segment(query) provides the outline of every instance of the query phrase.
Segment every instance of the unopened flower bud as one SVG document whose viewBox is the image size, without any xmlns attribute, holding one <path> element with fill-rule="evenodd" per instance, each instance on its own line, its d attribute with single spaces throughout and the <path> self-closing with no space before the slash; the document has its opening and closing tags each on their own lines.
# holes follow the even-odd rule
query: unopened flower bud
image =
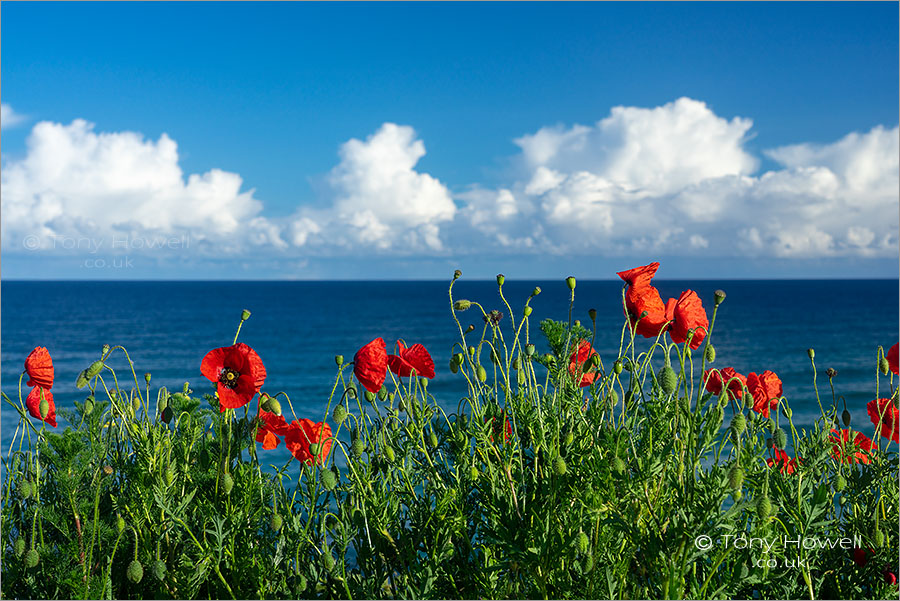
<svg viewBox="0 0 900 601">
<path fill-rule="evenodd" d="M 485 382 L 487 378 L 487 373 L 484 367 L 479 365 L 477 369 L 477 377 L 480 382 Z"/>
<path fill-rule="evenodd" d="M 889 362 L 882 356 L 879 362 L 879 369 L 883 375 L 887 375 L 890 369 Z"/>
<path fill-rule="evenodd" d="M 21 495 L 24 499 L 30 498 L 32 494 L 32 487 L 29 481 L 23 480 L 19 486 L 19 491 Z"/>
<path fill-rule="evenodd" d="M 101 372 L 104 365 L 102 361 L 94 361 L 85 371 L 85 376 L 90 379 L 96 376 Z"/>
<path fill-rule="evenodd" d="M 528 306 L 525 306 L 523 310 L 523 314 L 525 317 L 529 317 L 532 313 L 533 311 L 532 307 Z"/>
<path fill-rule="evenodd" d="M 385 447 L 384 452 L 386 459 L 390 462 L 394 462 L 395 458 L 395 453 L 393 448 L 389 445 Z"/>
<path fill-rule="evenodd" d="M 787 442 L 787 436 L 785 430 L 781 428 L 777 428 L 773 435 L 774 445 L 780 449 L 785 449 Z"/>
<path fill-rule="evenodd" d="M 347 411 L 342 404 L 337 404 L 333 412 L 333 416 L 334 422 L 338 425 L 343 423 L 347 416 Z"/>
<path fill-rule="evenodd" d="M 14 546 L 14 552 L 16 557 L 19 558 L 24 554 L 26 546 L 25 540 L 21 536 L 16 539 Z"/>
<path fill-rule="evenodd" d="M 660 370 L 659 378 L 660 386 L 665 394 L 671 394 L 677 389 L 677 374 L 671 366 L 665 366 Z"/>
<path fill-rule="evenodd" d="M 42 419 L 46 419 L 49 412 L 49 401 L 45 398 L 41 398 L 39 405 L 39 409 L 40 413 Z"/>
<path fill-rule="evenodd" d="M 431 432 L 429 436 L 429 443 L 432 448 L 436 448 L 438 446 L 439 442 L 437 435 L 433 432 Z"/>
<path fill-rule="evenodd" d="M 136 413 L 140 410 L 141 406 L 141 401 L 139 397 L 135 397 L 132 401 L 132 408 L 135 413 Z"/>
<path fill-rule="evenodd" d="M 724 301 L 726 297 L 726 293 L 721 289 L 717 289 L 714 293 L 714 301 L 716 306 L 720 304 Z"/>
<path fill-rule="evenodd" d="M 374 402 L 376 398 L 376 394 L 368 390 L 367 389 L 364 393 L 364 397 L 367 402 L 372 403 Z"/>
<path fill-rule="evenodd" d="M 760 520 L 767 521 L 772 514 L 773 507 L 771 502 L 767 496 L 762 496 L 757 502 L 757 514 Z"/>
<path fill-rule="evenodd" d="M 505 281 L 505 276 L 502 274 L 498 274 L 496 277 L 497 282 L 499 286 L 503 285 Z"/>
<path fill-rule="evenodd" d="M 807 351 L 808 356 L 811 360 L 815 358 L 815 352 L 814 348 L 808 348 Z"/>
<path fill-rule="evenodd" d="M 223 489 L 226 495 L 230 495 L 234 485 L 234 481 L 232 477 L 229 473 L 225 473 L 222 478 Z"/>
<path fill-rule="evenodd" d="M 165 579 L 166 569 L 166 565 L 164 561 L 159 558 L 151 563 L 151 572 L 155 578 L 159 581 L 163 581 Z"/>
<path fill-rule="evenodd" d="M 24 561 L 26 568 L 31 569 L 36 567 L 40 561 L 40 556 L 36 549 L 30 549 L 25 555 Z"/>
<path fill-rule="evenodd" d="M 572 276 L 570 276 L 566 278 L 566 283 L 570 291 L 575 291 L 574 290 L 576 286 L 576 279 Z"/>
<path fill-rule="evenodd" d="M 574 320 L 573 325 L 574 328 L 577 328 L 581 326 L 581 324 L 580 320 L 576 320 L 578 319 Z"/>
<path fill-rule="evenodd" d="M 611 460 L 610 464 L 610 468 L 613 473 L 620 475 L 625 471 L 626 467 L 624 461 L 617 456 Z"/>
<path fill-rule="evenodd" d="M 331 491 L 335 488 L 336 484 L 336 474 L 330 469 L 326 468 L 321 471 L 321 477 L 323 486 L 326 490 Z"/>
<path fill-rule="evenodd" d="M 274 414 L 279 416 L 282 415 L 282 408 L 279 401 L 273 397 L 270 397 L 269 406 L 269 411 Z"/>
<path fill-rule="evenodd" d="M 850 412 L 846 409 L 844 409 L 842 413 L 842 422 L 845 428 L 850 426 L 851 420 L 851 416 Z"/>
<path fill-rule="evenodd" d="M 471 306 L 471 301 L 465 299 L 461 299 L 454 302 L 453 306 L 454 310 L 459 311 L 464 311 L 468 310 Z"/>
<path fill-rule="evenodd" d="M 245 309 L 242 312 L 241 317 L 241 321 L 246 321 L 251 316 L 251 312 L 249 310 Z"/>
<path fill-rule="evenodd" d="M 335 355 L 334 359 L 337 366 L 341 367 L 344 361 L 344 359 L 343 355 Z"/>
<path fill-rule="evenodd" d="M 739 466 L 736 465 L 731 467 L 728 473 L 728 485 L 733 490 L 737 490 L 741 489 L 744 479 L 744 470 Z"/>
<path fill-rule="evenodd" d="M 616 375 L 621 374 L 623 370 L 623 365 L 622 361 L 618 360 L 614 363 L 613 368 Z"/>
<path fill-rule="evenodd" d="M 143 576 L 143 567 L 139 561 L 135 558 L 128 566 L 126 570 L 126 576 L 132 583 L 137 584 L 142 580 Z"/>
<path fill-rule="evenodd" d="M 283 524 L 283 518 L 277 513 L 273 513 L 270 519 L 270 525 L 273 531 L 278 532 L 281 528 Z"/>
<path fill-rule="evenodd" d="M 81 371 L 78 376 L 75 383 L 76 387 L 80 389 L 86 386 L 90 382 L 86 375 L 86 371 Z"/>
<path fill-rule="evenodd" d="M 351 450 L 354 455 L 358 457 L 361 457 L 365 450 L 365 445 L 361 439 L 357 438 L 352 441 L 351 446 Z"/>
<path fill-rule="evenodd" d="M 124 519 L 121 515 L 117 515 L 116 524 L 117 531 L 118 533 L 122 533 L 124 531 L 126 524 Z"/>
<path fill-rule="evenodd" d="M 319 456 L 320 446 L 318 443 L 311 443 L 309 446 L 309 452 L 315 457 Z"/>
<path fill-rule="evenodd" d="M 714 346 L 710 343 L 705 350 L 705 358 L 708 363 L 714 362 L 716 357 L 716 352 Z"/>
<path fill-rule="evenodd" d="M 166 406 L 161 413 L 160 417 L 163 422 L 169 424 L 173 416 L 173 411 L 170 406 Z"/>
<path fill-rule="evenodd" d="M 540 287 L 539 286 L 534 288 L 531 294 L 532 297 L 539 295 L 541 292 L 542 291 Z"/>
<path fill-rule="evenodd" d="M 847 485 L 847 481 L 845 476 L 838 474 L 834 481 L 834 487 L 836 491 L 841 492 L 845 489 Z"/>
<path fill-rule="evenodd" d="M 455 280 L 461 277 L 462 273 L 461 270 L 457 269 L 454 271 L 453 280 Z"/>
<path fill-rule="evenodd" d="M 746 420 L 745 416 L 741 413 L 737 413 L 732 419 L 730 424 L 730 428 L 737 434 L 742 434 L 746 428 Z"/>
<path fill-rule="evenodd" d="M 597 313 L 596 309 L 592 308 L 587 311 L 592 322 L 595 322 L 596 320 Z"/>
<path fill-rule="evenodd" d="M 576 537 L 576 546 L 580 554 L 585 555 L 589 554 L 590 548 L 590 541 L 588 536 L 581 530 Z"/>
</svg>

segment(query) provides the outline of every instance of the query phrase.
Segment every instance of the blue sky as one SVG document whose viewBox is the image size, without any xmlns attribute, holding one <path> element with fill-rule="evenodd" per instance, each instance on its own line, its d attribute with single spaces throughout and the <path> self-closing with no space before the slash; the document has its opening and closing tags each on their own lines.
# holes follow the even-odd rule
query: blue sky
<svg viewBox="0 0 900 601">
<path fill-rule="evenodd" d="M 663 261 L 667 277 L 898 277 L 898 8 L 896 3 L 499 3 L 447 4 L 173 3 L 3 3 L 2 7 L 2 66 L 3 276 L 50 278 L 442 278 L 456 266 L 479 278 L 503 271 L 523 277 L 606 277 L 635 262 Z"/>
</svg>

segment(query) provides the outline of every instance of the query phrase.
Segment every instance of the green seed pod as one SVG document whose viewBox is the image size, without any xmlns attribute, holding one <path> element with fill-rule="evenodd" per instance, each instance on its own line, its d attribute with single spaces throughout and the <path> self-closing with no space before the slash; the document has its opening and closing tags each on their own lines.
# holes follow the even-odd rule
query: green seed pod
<svg viewBox="0 0 900 601">
<path fill-rule="evenodd" d="M 337 425 L 341 425 L 347 416 L 347 411 L 342 404 L 338 404 L 334 409 L 333 413 L 333 417 L 334 421 Z"/>
<path fill-rule="evenodd" d="M 836 491 L 841 492 L 845 489 L 847 485 L 847 481 L 845 476 L 838 474 L 834 481 L 834 487 Z"/>
<path fill-rule="evenodd" d="M 301 573 L 298 578 L 297 590 L 302 593 L 306 590 L 307 586 L 307 581 L 306 577 Z"/>
<path fill-rule="evenodd" d="M 502 286 L 504 284 L 505 280 L 505 276 L 503 274 L 499 274 L 496 276 L 496 280 L 498 284 L 498 286 Z"/>
<path fill-rule="evenodd" d="M 592 308 L 587 311 L 592 322 L 595 322 L 596 320 L 597 313 L 596 309 Z"/>
<path fill-rule="evenodd" d="M 566 282 L 567 286 L 570 290 L 570 291 L 574 291 L 574 290 L 576 286 L 576 279 L 572 276 L 570 276 L 566 278 Z"/>
<path fill-rule="evenodd" d="M 730 428 L 737 434 L 741 434 L 745 431 L 746 427 L 746 420 L 745 416 L 741 413 L 736 413 L 732 419 L 730 424 Z"/>
<path fill-rule="evenodd" d="M 714 346 L 710 343 L 705 350 L 705 358 L 708 363 L 714 362 L 716 357 L 716 352 Z"/>
<path fill-rule="evenodd" d="M 433 432 L 432 431 L 429 435 L 429 443 L 432 448 L 437 448 L 437 447 L 439 443 L 437 435 Z"/>
<path fill-rule="evenodd" d="M 392 447 L 388 445 L 389 446 L 386 446 L 384 450 L 384 454 L 386 458 L 389 462 L 393 462 L 395 459 L 395 453 Z"/>
<path fill-rule="evenodd" d="M 609 395 L 608 398 L 610 402 L 611 405 L 615 405 L 617 404 L 619 400 L 617 391 L 614 389 L 610 389 Z"/>
<path fill-rule="evenodd" d="M 780 449 L 784 449 L 787 444 L 787 436 L 785 431 L 781 428 L 777 428 L 773 435 L 774 445 Z"/>
<path fill-rule="evenodd" d="M 879 369 L 883 375 L 887 375 L 890 369 L 889 362 L 882 356 L 879 361 Z"/>
<path fill-rule="evenodd" d="M 876 529 L 873 538 L 876 547 L 881 547 L 884 545 L 885 537 L 884 533 L 880 529 Z"/>
<path fill-rule="evenodd" d="M 230 495 L 234 485 L 234 481 L 232 477 L 229 473 L 225 473 L 222 478 L 223 489 L 226 495 Z"/>
<path fill-rule="evenodd" d="M 174 466 L 170 465 L 166 468 L 164 478 L 165 476 L 165 481 L 167 486 L 171 486 L 174 482 L 176 473 Z"/>
<path fill-rule="evenodd" d="M 453 308 L 457 311 L 464 311 L 468 310 L 471 306 L 471 301 L 465 299 L 461 299 L 454 302 Z"/>
<path fill-rule="evenodd" d="M 94 398 L 90 396 L 85 399 L 84 406 L 84 415 L 91 415 L 93 411 L 94 407 Z"/>
<path fill-rule="evenodd" d="M 473 465 L 470 469 L 469 472 L 469 477 L 473 482 L 478 480 L 480 473 L 477 467 Z"/>
<path fill-rule="evenodd" d="M 610 468 L 613 473 L 620 475 L 624 473 L 626 468 L 624 461 L 620 458 L 616 456 L 611 460 L 610 464 Z"/>
<path fill-rule="evenodd" d="M 738 490 L 742 488 L 745 475 L 744 470 L 739 466 L 736 465 L 731 467 L 728 473 L 728 485 L 733 490 Z"/>
<path fill-rule="evenodd" d="M 361 457 L 365 450 L 365 444 L 358 437 L 352 441 L 351 446 L 351 452 L 357 457 Z"/>
<path fill-rule="evenodd" d="M 721 289 L 717 289 L 714 293 L 714 301 L 716 306 L 720 304 L 724 301 L 726 297 L 726 293 Z"/>
<path fill-rule="evenodd" d="M 330 469 L 326 468 L 321 471 L 321 478 L 323 486 L 326 490 L 331 491 L 335 488 L 336 484 L 336 474 Z"/>
<path fill-rule="evenodd" d="M 30 498 L 33 492 L 31 483 L 27 480 L 23 480 L 19 486 L 19 491 L 21 495 L 24 499 Z"/>
<path fill-rule="evenodd" d="M 807 351 L 808 356 L 810 359 L 814 359 L 815 357 L 815 350 L 812 348 L 808 348 Z"/>
<path fill-rule="evenodd" d="M 525 317 L 529 317 L 532 313 L 533 311 L 532 307 L 528 306 L 525 306 L 523 310 L 523 314 Z"/>
<path fill-rule="evenodd" d="M 735 502 L 737 502 L 741 500 L 743 496 L 743 494 L 741 490 L 735 490 L 732 494 L 732 496 Z"/>
<path fill-rule="evenodd" d="M 279 401 L 272 397 L 270 397 L 269 406 L 269 411 L 274 414 L 279 416 L 282 415 L 282 408 Z"/>
<path fill-rule="evenodd" d="M 487 373 L 484 367 L 482 366 L 478 366 L 477 371 L 477 377 L 480 382 L 486 382 L 487 377 Z"/>
<path fill-rule="evenodd" d="M 535 345 L 531 343 L 529 343 L 525 345 L 525 353 L 527 357 L 530 357 L 534 355 L 535 351 Z"/>
<path fill-rule="evenodd" d="M 49 412 L 49 402 L 46 398 L 42 398 L 39 404 L 39 408 L 40 414 L 42 419 L 46 419 Z"/>
<path fill-rule="evenodd" d="M 101 356 L 104 356 L 110 352 L 110 345 L 105 343 L 102 347 L 101 352 Z"/>
<path fill-rule="evenodd" d="M 243 309 L 242 312 L 241 317 L 241 321 L 246 321 L 251 316 L 251 312 L 247 309 Z"/>
<path fill-rule="evenodd" d="M 850 412 L 846 409 L 844 409 L 841 416 L 842 422 L 845 428 L 850 426 L 851 420 L 851 416 Z"/>
<path fill-rule="evenodd" d="M 126 575 L 128 579 L 133 583 L 137 584 L 142 580 L 143 576 L 143 567 L 139 561 L 135 559 L 128 566 L 126 570 Z"/>
<path fill-rule="evenodd" d="M 146 384 L 149 385 L 151 380 L 151 373 L 148 372 L 144 374 L 144 379 Z"/>
<path fill-rule="evenodd" d="M 24 561 L 26 568 L 31 569 L 37 566 L 40 561 L 40 556 L 38 552 L 34 549 L 30 549 L 25 555 Z"/>
<path fill-rule="evenodd" d="M 661 388 L 666 395 L 671 394 L 677 389 L 677 375 L 673 368 L 669 366 L 664 366 L 659 373 L 659 380 Z"/>
<path fill-rule="evenodd" d="M 762 496 L 757 502 L 757 515 L 760 520 L 766 521 L 772 514 L 773 507 L 771 502 L 767 496 Z"/>
<path fill-rule="evenodd" d="M 590 551 L 590 541 L 588 536 L 581 530 L 576 537 L 576 545 L 579 553 L 583 555 L 588 555 Z"/>
<path fill-rule="evenodd" d="M 617 375 L 622 373 L 624 367 L 622 361 L 618 360 L 614 363 L 613 367 L 614 371 Z"/>
<path fill-rule="evenodd" d="M 103 362 L 98 360 L 94 362 L 86 369 L 84 373 L 86 378 L 90 379 L 98 375 L 102 371 L 103 367 Z"/>
<path fill-rule="evenodd" d="M 542 291 L 540 287 L 539 286 L 534 288 L 531 294 L 532 297 L 539 295 Z"/>
<path fill-rule="evenodd" d="M 124 519 L 121 515 L 117 515 L 116 522 L 116 526 L 117 530 L 120 534 L 124 531 L 126 524 Z"/>
<path fill-rule="evenodd" d="M 568 447 L 572 445 L 574 441 L 574 435 L 570 430 L 566 435 L 564 440 L 564 444 L 567 448 Z"/>
<path fill-rule="evenodd" d="M 339 355 L 335 355 L 334 359 L 337 366 L 340 367 L 344 364 L 344 359 L 343 355 L 337 354 Z"/>
<path fill-rule="evenodd" d="M 15 540 L 13 548 L 16 558 L 21 558 L 25 552 L 26 544 L 24 539 L 20 536 Z"/>
<path fill-rule="evenodd" d="M 151 563 L 151 572 L 157 580 L 162 581 L 165 579 L 166 570 L 167 570 L 165 562 L 161 559 L 157 559 Z"/>
<path fill-rule="evenodd" d="M 281 516 L 277 513 L 273 513 L 270 519 L 270 525 L 273 531 L 279 532 L 283 524 L 283 520 Z"/>
<path fill-rule="evenodd" d="M 567 472 L 567 465 L 565 461 L 561 456 L 557 456 L 554 460 L 553 465 L 553 469 L 554 473 L 558 476 L 564 476 Z"/>
</svg>

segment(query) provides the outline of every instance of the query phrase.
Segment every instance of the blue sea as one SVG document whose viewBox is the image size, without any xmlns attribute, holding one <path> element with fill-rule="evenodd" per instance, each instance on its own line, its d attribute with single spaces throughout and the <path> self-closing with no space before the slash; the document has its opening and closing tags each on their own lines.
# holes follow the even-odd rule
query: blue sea
<svg viewBox="0 0 900 601">
<path fill-rule="evenodd" d="M 449 410 L 455 410 L 466 389 L 462 375 L 451 375 L 447 364 L 458 333 L 449 308 L 448 282 L 427 281 L 317 282 L 254 281 L 231 282 L 65 282 L 3 281 L 0 288 L 2 357 L 0 386 L 13 399 L 26 356 L 36 346 L 48 347 L 57 373 L 53 391 L 57 406 L 70 407 L 87 393 L 74 387 L 78 373 L 99 357 L 103 343 L 127 347 L 143 388 L 143 373 L 152 373 L 152 388 L 163 385 L 178 391 L 187 380 L 197 395 L 213 389 L 200 373 L 200 362 L 209 349 L 231 344 L 243 308 L 252 312 L 239 337 L 262 356 L 268 375 L 263 390 L 288 392 L 298 416 L 321 421 L 336 373 L 334 356 L 342 353 L 348 362 L 359 347 L 376 337 L 384 337 L 390 350 L 397 339 L 425 345 L 435 360 L 438 374 L 428 389 Z M 716 367 L 732 366 L 741 373 L 770 369 L 780 375 L 797 424 L 808 424 L 818 415 L 807 348 L 815 348 L 823 403 L 832 397 L 824 371 L 828 366 L 837 369 L 836 393 L 845 398 L 856 426 L 865 432 L 872 428 L 864 405 L 875 396 L 876 351 L 878 344 L 888 348 L 898 340 L 898 280 L 693 281 L 655 280 L 664 299 L 689 288 L 697 291 L 711 316 L 714 290 L 721 287 L 728 295 L 720 307 L 712 339 L 717 351 Z M 620 281 L 578 281 L 573 318 L 589 326 L 588 309 L 597 309 L 597 348 L 607 366 L 616 358 L 623 321 Z M 570 293 L 564 281 L 516 281 L 508 278 L 503 292 L 517 314 L 536 284 L 544 291 L 532 301 L 532 334 L 540 337 L 536 327 L 541 318 L 567 319 Z M 506 313 L 495 282 L 460 279 L 454 289 L 454 297 L 470 299 Z M 17 413 L 4 403 L 1 414 L 4 455 L 17 422 Z M 110 361 L 122 383 L 131 378 L 124 356 L 117 352 Z M 462 323 L 483 326 L 475 309 L 459 314 Z M 272 457 L 273 464 L 289 458 L 282 445 Z M 642 338 L 638 348 L 648 348 Z"/>
</svg>

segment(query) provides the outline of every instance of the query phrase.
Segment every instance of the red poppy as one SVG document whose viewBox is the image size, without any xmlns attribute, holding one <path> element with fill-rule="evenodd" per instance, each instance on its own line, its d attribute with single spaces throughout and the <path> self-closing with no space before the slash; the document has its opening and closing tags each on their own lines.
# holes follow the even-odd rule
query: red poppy
<svg viewBox="0 0 900 601">
<path fill-rule="evenodd" d="M 357 379 L 369 392 L 376 393 L 380 390 L 386 377 L 388 359 L 384 340 L 380 336 L 359 349 L 354 356 L 354 373 Z"/>
<path fill-rule="evenodd" d="M 246 344 L 239 343 L 232 346 L 213 349 L 203 359 L 201 365 L 202 374 L 217 385 L 220 410 L 240 408 L 248 403 L 260 389 L 266 377 L 266 370 L 258 354 Z"/>
<path fill-rule="evenodd" d="M 668 331 L 673 342 L 677 344 L 683 343 L 687 339 L 689 332 L 693 330 L 690 346 L 693 350 L 699 348 L 708 331 L 709 324 L 706 312 L 698 295 L 692 290 L 685 290 L 677 300 L 670 298 L 665 307 L 665 315 L 666 321 L 671 321 Z"/>
<path fill-rule="evenodd" d="M 884 579 L 886 584 L 891 585 L 896 585 L 898 581 L 896 574 L 887 569 L 886 568 L 883 572 Z"/>
<path fill-rule="evenodd" d="M 263 450 L 270 450 L 276 448 L 280 442 L 279 436 L 286 436 L 289 427 L 284 417 L 258 407 L 258 417 L 260 421 L 257 428 L 256 441 L 262 443 Z"/>
<path fill-rule="evenodd" d="M 900 413 L 895 405 L 888 399 L 884 398 L 870 401 L 867 405 L 868 415 L 877 428 L 880 423 L 881 431 L 881 436 L 888 438 L 896 442 L 900 443 Z"/>
<path fill-rule="evenodd" d="M 39 386 L 45 389 L 51 389 L 53 384 L 54 376 L 54 370 L 51 357 L 48 351 L 45 347 L 36 347 L 25 360 L 25 369 L 29 377 L 27 384 L 29 386 Z"/>
<path fill-rule="evenodd" d="M 489 436 L 491 442 L 495 441 L 495 437 L 499 438 L 502 430 L 503 434 L 503 442 L 507 443 L 512 435 L 512 426 L 510 420 L 504 413 L 500 419 L 493 417 L 488 417 L 485 422 L 490 422 L 491 429 L 491 433 Z M 505 428 L 501 425 L 505 422 Z"/>
<path fill-rule="evenodd" d="M 753 372 L 749 373 L 746 380 L 746 386 L 753 398 L 753 410 L 768 418 L 770 410 L 776 410 L 779 399 L 782 395 L 783 390 L 780 378 L 770 370 L 766 370 L 760 375 Z"/>
<path fill-rule="evenodd" d="M 419 344 L 406 348 L 404 343 L 398 339 L 397 344 L 398 350 L 398 355 L 388 355 L 386 360 L 391 371 L 401 377 L 409 377 L 414 370 L 416 375 L 430 379 L 435 378 L 434 363 L 430 355 L 423 345 Z"/>
<path fill-rule="evenodd" d="M 659 267 L 658 261 L 648 265 L 616 273 L 628 286 L 625 295 L 625 313 L 631 323 L 632 327 L 636 327 L 636 334 L 649 338 L 658 336 L 666 324 L 665 305 L 657 289 L 649 283 Z"/>
<path fill-rule="evenodd" d="M 838 460 L 843 460 L 849 463 L 861 463 L 866 464 L 870 463 L 870 457 L 873 452 L 873 441 L 860 432 L 857 432 L 851 443 L 850 437 L 851 435 L 851 430 L 845 429 L 839 432 L 833 429 L 829 438 L 833 445 L 833 455 Z"/>
<path fill-rule="evenodd" d="M 596 367 L 590 361 L 592 357 L 599 354 L 592 347 L 588 341 L 582 340 L 575 352 L 570 355 L 568 369 L 569 373 L 575 380 L 579 382 L 579 387 L 583 387 L 590 386 L 598 376 Z"/>
<path fill-rule="evenodd" d="M 55 406 L 52 393 L 49 389 L 35 386 L 28 395 L 26 399 L 26 406 L 31 416 L 39 420 L 44 421 L 54 427 L 57 426 Z M 42 395 L 48 401 L 49 409 L 45 418 L 41 418 L 40 405 Z"/>
<path fill-rule="evenodd" d="M 316 423 L 308 419 L 294 420 L 288 427 L 285 437 L 285 443 L 288 449 L 298 461 L 310 465 L 315 461 L 324 462 L 330 451 L 332 444 L 332 432 L 330 426 L 324 422 Z M 317 444 L 319 448 L 317 454 L 313 454 L 310 445 Z"/>
<path fill-rule="evenodd" d="M 774 459 L 770 458 L 766 460 L 768 466 L 771 467 L 774 465 L 778 465 L 780 473 L 789 475 L 795 472 L 799 458 L 790 458 L 784 450 L 773 447 L 775 457 Z"/>
<path fill-rule="evenodd" d="M 743 389 L 746 384 L 747 378 L 730 367 L 719 369 L 707 369 L 705 373 L 706 383 L 706 389 L 713 394 L 718 396 L 722 394 L 723 386 L 727 386 L 730 399 L 740 399 L 743 395 Z"/>
<path fill-rule="evenodd" d="M 900 352 L 900 343 L 897 343 L 890 348 L 886 356 L 889 366 L 891 372 L 896 375 L 900 375 Z"/>
<path fill-rule="evenodd" d="M 874 555 L 874 550 L 870 548 L 866 549 L 857 547 L 854 547 L 852 552 L 852 556 L 853 560 L 856 564 L 860 568 L 865 566 L 868 562 L 869 558 Z"/>
</svg>

